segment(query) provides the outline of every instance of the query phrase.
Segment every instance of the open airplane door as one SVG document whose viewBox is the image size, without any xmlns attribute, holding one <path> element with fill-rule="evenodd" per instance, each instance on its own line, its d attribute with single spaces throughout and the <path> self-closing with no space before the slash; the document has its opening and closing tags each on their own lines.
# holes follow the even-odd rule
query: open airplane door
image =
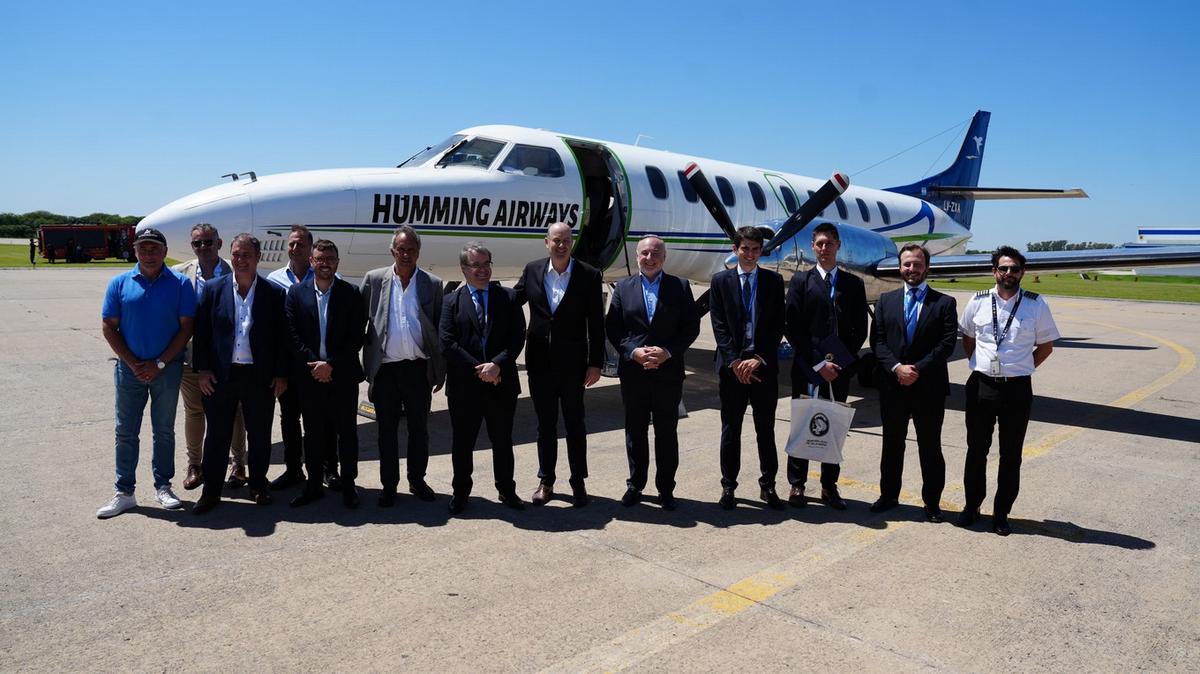
<svg viewBox="0 0 1200 674">
<path fill-rule="evenodd" d="M 624 251 L 625 236 L 629 226 L 630 211 L 628 178 L 620 159 L 606 146 L 596 142 L 565 138 L 564 142 L 571 150 L 579 167 L 584 199 L 584 214 L 581 220 L 572 256 L 603 271 L 615 263 Z M 628 274 L 632 273 L 629 259 L 624 259 Z"/>
</svg>

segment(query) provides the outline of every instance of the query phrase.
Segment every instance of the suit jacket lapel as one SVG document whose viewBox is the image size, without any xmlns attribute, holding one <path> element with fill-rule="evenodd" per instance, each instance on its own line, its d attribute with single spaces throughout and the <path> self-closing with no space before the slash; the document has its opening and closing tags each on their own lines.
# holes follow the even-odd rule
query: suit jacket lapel
<svg viewBox="0 0 1200 674">
<path fill-rule="evenodd" d="M 465 283 L 462 287 L 461 295 L 467 304 L 467 312 L 470 317 L 474 327 L 477 332 L 482 336 L 482 325 L 479 313 L 476 309 L 473 294 L 473 287 Z"/>
<path fill-rule="evenodd" d="M 928 322 L 931 312 L 931 305 L 935 299 L 933 289 L 927 286 L 927 290 L 921 304 L 921 308 L 916 327 L 914 331 L 914 342 L 917 335 L 921 334 Z"/>
</svg>

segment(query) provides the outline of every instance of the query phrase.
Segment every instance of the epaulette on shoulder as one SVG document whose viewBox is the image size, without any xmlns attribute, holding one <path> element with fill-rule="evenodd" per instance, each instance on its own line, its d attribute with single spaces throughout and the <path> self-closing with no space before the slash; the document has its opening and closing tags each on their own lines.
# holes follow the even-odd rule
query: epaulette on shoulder
<svg viewBox="0 0 1200 674">
<path fill-rule="evenodd" d="M 1022 291 L 1023 295 L 1029 299 L 1033 300 L 1037 300 L 1039 298 L 1039 294 L 1035 292 L 1023 289 Z"/>
<path fill-rule="evenodd" d="M 982 298 L 986 297 L 991 293 L 990 289 L 982 290 L 975 293 L 974 297 L 978 298 Z"/>
</svg>

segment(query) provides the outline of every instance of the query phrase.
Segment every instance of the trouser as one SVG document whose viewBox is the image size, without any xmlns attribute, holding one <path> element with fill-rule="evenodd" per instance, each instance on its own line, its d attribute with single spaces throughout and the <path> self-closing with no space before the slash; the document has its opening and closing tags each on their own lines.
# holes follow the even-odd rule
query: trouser
<svg viewBox="0 0 1200 674">
<path fill-rule="evenodd" d="M 431 405 L 432 393 L 427 374 L 428 360 L 418 359 L 382 363 L 373 379 L 372 394 L 378 425 L 378 444 L 381 483 L 384 489 L 394 491 L 399 483 L 399 425 L 402 417 L 406 420 L 407 431 L 406 465 L 407 477 L 410 484 L 425 482 L 429 456 L 428 419 Z"/>
<path fill-rule="evenodd" d="M 206 424 L 202 394 L 198 387 L 199 375 L 191 367 L 184 365 L 180 388 L 180 394 L 182 398 L 185 416 L 184 423 L 187 458 L 188 465 L 201 466 Z M 245 466 L 246 458 L 245 429 L 242 412 L 239 406 L 234 419 L 230 452 L 235 466 Z"/>
<path fill-rule="evenodd" d="M 340 461 L 342 479 L 352 482 L 357 478 L 359 451 L 357 432 L 357 404 L 358 388 L 356 384 L 339 382 L 325 383 L 310 380 L 300 384 L 299 394 L 301 399 L 304 430 L 304 455 L 308 487 L 312 490 L 321 486 L 330 456 L 336 456 L 335 464 Z"/>
<path fill-rule="evenodd" d="M 882 448 L 880 462 L 880 493 L 883 500 L 898 500 L 901 489 L 907 433 L 910 417 L 916 432 L 922 481 L 922 499 L 925 506 L 938 509 L 945 482 L 945 465 L 941 444 L 941 434 L 945 411 L 944 396 L 915 393 L 911 387 L 902 387 L 885 382 L 880 389 L 880 404 L 882 423 Z"/>
<path fill-rule="evenodd" d="M 1031 376 L 995 379 L 973 371 L 966 384 L 966 401 L 967 451 L 963 477 L 967 511 L 979 508 L 986 495 L 986 465 L 995 426 L 999 421 L 999 463 L 997 485 L 993 511 L 994 517 L 1007 517 L 1019 491 L 1023 444 L 1032 403 Z"/>
<path fill-rule="evenodd" d="M 625 411 L 625 429 L 627 458 L 629 466 L 628 488 L 641 492 L 648 482 L 649 459 L 649 427 L 653 424 L 655 436 L 654 448 L 656 469 L 655 484 L 659 494 L 673 494 L 679 459 L 677 430 L 679 406 L 682 396 L 682 378 L 677 375 L 665 378 L 654 372 L 624 376 L 620 378 L 621 393 Z"/>
<path fill-rule="evenodd" d="M 470 494 L 473 486 L 473 452 L 481 424 L 486 421 L 488 434 L 492 447 L 493 470 L 496 489 L 501 494 L 515 493 L 513 444 L 512 432 L 517 396 L 516 389 L 479 382 L 469 382 L 465 391 L 459 392 L 448 400 L 452 429 L 452 464 L 453 468 L 452 489 L 455 496 L 465 496 Z"/>
<path fill-rule="evenodd" d="M 286 471 L 296 473 L 300 472 L 303 461 L 302 413 L 300 397 L 300 389 L 303 382 L 298 378 L 289 378 L 287 390 L 278 398 L 282 439 L 284 446 L 284 462 Z"/>
<path fill-rule="evenodd" d="M 587 447 L 584 400 L 584 369 L 570 372 L 548 372 L 530 373 L 528 379 L 537 419 L 538 477 L 542 483 L 553 485 L 556 481 L 558 415 L 560 407 L 566 432 L 566 443 L 571 485 L 582 485 L 588 474 L 586 453 Z"/>
<path fill-rule="evenodd" d="M 787 463 L 787 475 L 789 484 L 803 488 L 807 480 L 809 467 L 809 459 L 802 459 L 789 456 Z M 828 398 L 830 394 L 830 382 L 824 382 L 818 387 L 813 387 L 808 384 L 806 379 L 794 377 L 792 398 L 798 398 L 801 394 L 818 395 Z M 822 463 L 821 468 L 820 483 L 824 489 L 836 488 L 837 482 L 840 476 L 840 464 Z M 844 374 L 832 382 L 832 395 L 834 400 L 838 402 L 846 402 L 851 378 Z"/>
<path fill-rule="evenodd" d="M 248 443 L 248 475 L 250 489 L 266 490 L 268 486 L 266 475 L 270 459 L 271 437 L 275 398 L 269 381 L 265 383 L 254 375 L 253 366 L 232 365 L 228 381 L 216 383 L 213 395 L 203 397 L 208 431 L 205 439 L 202 466 L 205 482 L 202 495 L 219 497 L 222 490 L 224 473 L 228 466 L 228 452 L 224 449 L 230 445 L 234 420 L 239 403 L 243 411 Z"/>
<path fill-rule="evenodd" d="M 140 440 L 139 435 L 146 403 L 149 399 L 153 441 L 152 448 L 152 472 L 156 489 L 168 486 L 174 475 L 175 421 L 182 367 L 180 360 L 167 364 L 150 383 L 142 382 L 124 362 L 117 360 L 114 370 L 115 400 L 115 476 L 114 490 L 132 495 L 135 489 Z"/>
<path fill-rule="evenodd" d="M 741 462 L 741 438 L 743 422 L 747 405 L 751 407 L 756 437 L 760 471 L 759 484 L 761 488 L 773 488 L 778 470 L 778 460 L 774 429 L 775 415 L 778 403 L 778 383 L 775 374 L 760 374 L 761 381 L 744 384 L 740 383 L 730 368 L 724 367 L 719 371 L 719 394 L 721 405 L 720 465 L 722 488 L 736 488 Z"/>
</svg>

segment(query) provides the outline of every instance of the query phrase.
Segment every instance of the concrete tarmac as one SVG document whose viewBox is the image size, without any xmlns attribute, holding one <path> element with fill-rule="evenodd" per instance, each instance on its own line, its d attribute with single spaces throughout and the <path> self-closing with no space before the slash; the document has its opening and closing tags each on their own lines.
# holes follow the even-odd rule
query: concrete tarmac
<svg viewBox="0 0 1200 674">
<path fill-rule="evenodd" d="M 104 285 L 117 269 L 0 270 L 0 536 L 5 572 L 0 583 L 0 671 L 219 671 L 238 670 L 585 671 L 783 671 L 1195 671 L 1200 669 L 1200 539 L 1193 488 L 1200 478 L 1199 306 L 1050 297 L 1063 339 L 1034 378 L 1034 405 L 1011 537 L 993 535 L 986 515 L 972 530 L 923 522 L 915 441 L 911 431 L 902 507 L 877 516 L 866 509 L 877 496 L 880 420 L 875 390 L 851 388 L 856 415 L 841 476 L 849 511 L 835 512 L 815 501 L 803 509 L 765 510 L 757 500 L 758 469 L 751 421 L 746 419 L 739 507 L 730 513 L 717 508 L 719 415 L 709 323 L 689 353 L 676 512 L 665 512 L 652 502 L 628 509 L 619 505 L 627 470 L 617 381 L 606 379 L 587 394 L 591 506 L 574 510 L 565 500 L 515 513 L 496 502 L 485 439 L 476 453 L 476 490 L 464 517 L 448 518 L 450 430 L 444 394 L 434 396 L 429 482 L 440 495 L 435 504 L 402 495 L 394 509 L 380 510 L 375 423 L 360 420 L 362 508 L 348 512 L 335 495 L 301 509 L 288 508 L 293 489 L 260 508 L 235 491 L 208 516 L 160 509 L 152 497 L 149 420 L 143 429 L 137 509 L 105 522 L 93 515 L 110 497 L 113 474 L 113 363 L 98 326 Z M 943 438 L 948 477 L 943 506 L 952 520 L 962 503 L 964 359 L 955 360 Z M 526 500 L 536 486 L 535 419 L 525 386 L 516 419 L 517 489 Z M 784 374 L 776 432 L 781 458 L 790 415 Z M 177 417 L 176 487 L 185 472 L 182 413 Z M 281 471 L 282 448 L 276 423 L 271 477 Z M 559 453 L 560 488 L 567 489 L 565 446 Z M 994 450 L 988 488 L 994 491 Z M 782 469 L 776 484 L 787 495 Z"/>
</svg>

